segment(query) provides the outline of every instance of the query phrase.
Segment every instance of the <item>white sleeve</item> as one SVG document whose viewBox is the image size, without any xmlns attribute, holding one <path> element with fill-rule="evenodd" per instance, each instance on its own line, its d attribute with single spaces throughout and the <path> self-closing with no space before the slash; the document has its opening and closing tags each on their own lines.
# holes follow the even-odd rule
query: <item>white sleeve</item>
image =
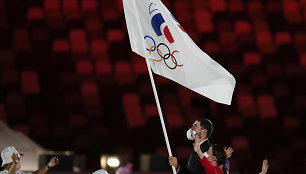
<svg viewBox="0 0 306 174">
<path fill-rule="evenodd" d="M 33 172 L 28 172 L 28 171 L 22 171 L 19 173 L 18 174 L 33 174 Z M 16 174 L 17 174 L 17 173 Z"/>
<path fill-rule="evenodd" d="M 207 152 L 205 152 L 204 155 L 206 158 L 209 156 Z"/>
</svg>

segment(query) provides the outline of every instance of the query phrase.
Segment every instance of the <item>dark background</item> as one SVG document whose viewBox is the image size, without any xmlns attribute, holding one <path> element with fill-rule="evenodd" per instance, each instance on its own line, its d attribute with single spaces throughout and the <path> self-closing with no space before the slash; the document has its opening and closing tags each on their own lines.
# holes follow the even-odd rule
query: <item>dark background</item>
<svg viewBox="0 0 306 174">
<path fill-rule="evenodd" d="M 92 170 L 99 168 L 100 155 L 112 153 L 132 155 L 135 170 L 139 170 L 139 155 L 143 153 L 167 154 L 153 94 L 144 59 L 131 52 L 121 0 L 0 0 L 0 118 L 15 130 L 23 132 L 45 148 L 59 151 L 70 150 L 78 154 L 85 154 L 87 158 L 87 169 Z M 197 117 L 205 117 L 211 119 L 215 129 L 210 140 L 211 142 L 233 147 L 235 151 L 230 161 L 232 172 L 247 173 L 259 173 L 263 159 L 267 157 L 270 163 L 269 173 L 305 173 L 306 159 L 305 121 L 306 105 L 305 79 L 306 61 L 306 0 L 249 0 L 162 0 L 198 46 L 235 76 L 237 82 L 231 106 L 218 104 L 162 77 L 155 76 L 157 86 L 173 152 L 185 164 L 193 144 L 186 139 L 186 132 Z"/>
</svg>

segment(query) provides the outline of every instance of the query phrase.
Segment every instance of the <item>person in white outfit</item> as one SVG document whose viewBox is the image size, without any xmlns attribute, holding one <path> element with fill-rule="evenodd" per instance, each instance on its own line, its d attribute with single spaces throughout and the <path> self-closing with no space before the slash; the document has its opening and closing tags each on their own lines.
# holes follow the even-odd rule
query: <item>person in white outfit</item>
<svg viewBox="0 0 306 174">
<path fill-rule="evenodd" d="M 1 167 L 5 167 L 3 171 L 0 171 L 0 174 L 44 174 L 51 168 L 59 164 L 58 159 L 55 157 L 52 158 L 49 163 L 44 166 L 38 170 L 34 172 L 30 172 L 22 171 L 20 170 L 21 166 L 21 162 L 20 159 L 23 154 L 21 154 L 12 146 L 5 148 L 1 153 L 2 163 Z"/>
<path fill-rule="evenodd" d="M 103 169 L 99 169 L 101 170 L 98 170 L 92 173 L 95 174 L 107 174 L 109 173 L 105 170 Z"/>
</svg>

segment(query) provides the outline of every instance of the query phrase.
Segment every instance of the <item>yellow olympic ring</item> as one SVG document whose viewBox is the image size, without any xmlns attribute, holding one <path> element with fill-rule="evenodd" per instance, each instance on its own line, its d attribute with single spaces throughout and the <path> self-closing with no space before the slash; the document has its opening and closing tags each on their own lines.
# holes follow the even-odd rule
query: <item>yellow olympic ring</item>
<svg viewBox="0 0 306 174">
<path fill-rule="evenodd" d="M 152 46 L 149 51 L 150 56 L 151 54 L 152 49 L 156 48 L 155 47 L 155 46 Z M 157 51 L 159 51 L 160 55 L 162 56 L 162 53 L 161 54 L 160 48 L 159 50 L 156 46 Z M 160 60 L 155 60 L 153 61 L 160 62 L 162 61 L 162 57 L 161 58 Z"/>
</svg>

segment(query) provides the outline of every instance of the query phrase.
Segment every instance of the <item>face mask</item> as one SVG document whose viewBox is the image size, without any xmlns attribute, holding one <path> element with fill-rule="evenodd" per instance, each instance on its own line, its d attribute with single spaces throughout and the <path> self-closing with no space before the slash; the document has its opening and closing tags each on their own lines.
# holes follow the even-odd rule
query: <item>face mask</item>
<svg viewBox="0 0 306 174">
<path fill-rule="evenodd" d="M 200 132 L 202 131 L 195 132 L 197 131 L 195 131 L 190 128 L 187 132 L 186 134 L 187 138 L 187 139 L 191 140 L 195 140 L 195 135 Z"/>
</svg>

